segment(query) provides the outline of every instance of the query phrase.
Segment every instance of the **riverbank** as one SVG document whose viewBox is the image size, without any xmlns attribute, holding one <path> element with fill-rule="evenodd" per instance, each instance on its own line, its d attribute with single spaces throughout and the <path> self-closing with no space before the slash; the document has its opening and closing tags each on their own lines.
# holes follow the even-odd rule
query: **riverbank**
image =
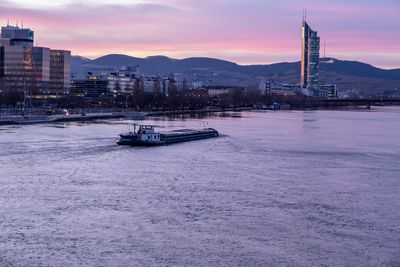
<svg viewBox="0 0 400 267">
<path fill-rule="evenodd" d="M 0 117 L 0 125 L 20 125 L 33 124 L 50 123 L 63 122 L 86 121 L 91 121 L 105 119 L 118 119 L 122 118 L 131 119 L 143 119 L 146 117 L 171 116 L 176 115 L 199 114 L 207 114 L 212 113 L 223 112 L 248 111 L 253 109 L 251 108 L 229 108 L 225 109 L 212 109 L 190 110 L 163 111 L 141 112 L 119 112 L 97 113 L 84 113 L 80 114 L 60 115 L 49 115 L 51 116 L 43 115 L 17 116 L 10 116 Z"/>
<path fill-rule="evenodd" d="M 90 114 L 83 114 L 61 115 L 53 115 L 49 116 L 43 115 L 19 116 L 11 116 L 0 118 L 0 125 L 17 125 L 32 124 L 49 123 L 60 122 L 83 121 L 88 121 L 102 119 L 123 118 L 125 115 L 121 113 L 94 113 Z"/>
</svg>

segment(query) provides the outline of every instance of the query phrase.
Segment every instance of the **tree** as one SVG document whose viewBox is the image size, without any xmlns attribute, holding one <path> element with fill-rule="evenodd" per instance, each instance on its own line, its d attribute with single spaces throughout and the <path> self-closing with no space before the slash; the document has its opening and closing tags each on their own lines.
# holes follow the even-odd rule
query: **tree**
<svg viewBox="0 0 400 267">
<path fill-rule="evenodd" d="M 136 108 L 140 108 L 144 107 L 144 88 L 143 81 L 139 78 L 135 78 L 133 88 L 133 92 L 131 100 L 132 106 Z"/>
<path fill-rule="evenodd" d="M 232 106 L 237 107 L 241 105 L 243 101 L 243 95 L 242 88 L 231 88 L 233 89 L 229 90 L 228 97 L 229 102 Z"/>
<path fill-rule="evenodd" d="M 4 92 L 4 100 L 5 104 L 7 107 L 8 109 L 8 106 L 12 106 L 14 111 L 19 103 L 23 103 L 24 99 L 24 93 L 15 91 Z"/>
</svg>

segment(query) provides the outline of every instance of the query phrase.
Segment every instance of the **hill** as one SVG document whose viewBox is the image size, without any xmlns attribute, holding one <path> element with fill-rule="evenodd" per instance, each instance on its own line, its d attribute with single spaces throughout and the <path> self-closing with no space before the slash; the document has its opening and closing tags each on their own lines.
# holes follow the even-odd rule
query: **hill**
<svg viewBox="0 0 400 267">
<path fill-rule="evenodd" d="M 250 86 L 256 86 L 262 78 L 266 80 L 272 80 L 278 82 L 298 83 L 300 79 L 300 62 L 288 62 L 265 65 L 239 65 L 235 63 L 219 59 L 199 57 L 188 58 L 179 60 L 170 58 L 163 56 L 155 56 L 144 58 L 140 58 L 117 54 L 111 54 L 92 60 L 80 57 L 73 57 L 72 64 L 72 72 L 83 74 L 88 71 L 97 72 L 101 71 L 116 70 L 123 66 L 139 66 L 141 73 L 152 75 L 158 73 L 162 75 L 167 75 L 172 72 L 182 78 L 184 77 L 190 81 L 201 81 L 207 84 L 216 84 Z M 336 83 L 339 90 L 346 90 L 357 89 L 363 93 L 368 94 L 378 94 L 388 90 L 400 89 L 400 69 L 384 70 L 362 62 L 340 60 L 332 58 L 322 58 L 320 66 L 320 79 L 322 83 Z"/>
</svg>

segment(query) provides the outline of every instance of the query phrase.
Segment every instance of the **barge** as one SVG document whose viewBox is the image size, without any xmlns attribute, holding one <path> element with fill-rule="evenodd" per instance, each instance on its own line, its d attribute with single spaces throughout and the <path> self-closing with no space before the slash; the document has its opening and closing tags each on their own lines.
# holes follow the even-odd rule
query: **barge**
<svg viewBox="0 0 400 267">
<path fill-rule="evenodd" d="M 140 125 L 138 131 L 136 131 L 136 124 L 134 127 L 134 131 L 128 133 L 120 134 L 116 140 L 117 145 L 142 146 L 156 146 L 184 142 L 217 137 L 219 136 L 219 132 L 212 128 L 203 129 L 199 130 L 186 129 L 170 131 L 171 132 L 160 133 L 155 131 L 154 126 L 146 125 Z"/>
</svg>

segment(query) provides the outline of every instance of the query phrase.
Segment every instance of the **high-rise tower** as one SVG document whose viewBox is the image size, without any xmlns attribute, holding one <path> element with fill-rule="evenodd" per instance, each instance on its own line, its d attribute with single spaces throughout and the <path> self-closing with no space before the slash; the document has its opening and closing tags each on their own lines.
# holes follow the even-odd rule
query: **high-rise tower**
<svg viewBox="0 0 400 267">
<path fill-rule="evenodd" d="M 4 27 L 1 27 L 1 38 L 4 39 L 8 40 L 10 46 L 22 46 L 31 47 L 33 46 L 34 38 L 34 32 L 29 29 L 24 28 L 20 28 L 17 26 L 12 26 L 8 25 Z"/>
<path fill-rule="evenodd" d="M 0 90 L 6 92 L 22 92 L 29 91 L 35 95 L 51 95 L 58 96 L 70 91 L 70 60 L 71 56 L 70 51 L 60 50 L 53 50 L 49 48 L 34 46 L 34 32 L 29 29 L 21 28 L 17 26 L 10 26 L 9 24 L 5 27 L 1 27 L 0 38 Z"/>
<path fill-rule="evenodd" d="M 319 62 L 320 40 L 317 31 L 314 31 L 309 27 L 304 16 L 302 24 L 302 44 L 301 67 L 301 88 L 317 88 L 318 84 L 319 72 Z"/>
</svg>

